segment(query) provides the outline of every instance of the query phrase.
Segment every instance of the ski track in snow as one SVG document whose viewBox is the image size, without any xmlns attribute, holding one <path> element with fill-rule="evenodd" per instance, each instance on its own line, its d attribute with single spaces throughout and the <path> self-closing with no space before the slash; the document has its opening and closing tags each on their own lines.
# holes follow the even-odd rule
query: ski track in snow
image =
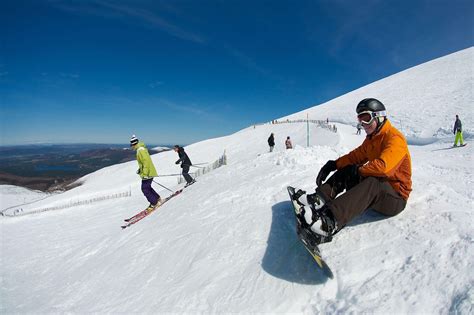
<svg viewBox="0 0 474 315">
<path fill-rule="evenodd" d="M 306 148 L 306 124 L 263 125 L 242 130 L 230 136 L 208 140 L 188 146 L 186 150 L 195 163 L 215 161 L 226 149 L 229 164 L 197 178 L 197 182 L 145 219 L 123 231 L 119 228 L 124 219 L 144 208 L 147 203 L 140 191 L 140 180 L 135 176 L 136 162 L 125 163 L 102 169 L 81 179 L 83 185 L 65 193 L 52 196 L 23 207 L 27 211 L 84 198 L 130 189 L 133 196 L 15 218 L 1 218 L 1 244 L 0 313 L 11 313 L 341 313 L 446 313 L 472 314 L 474 301 L 473 207 L 473 144 L 460 148 L 450 149 L 454 137 L 449 134 L 455 113 L 461 113 L 467 143 L 471 141 L 474 123 L 472 115 L 472 74 L 459 65 L 472 64 L 474 48 L 399 73 L 309 110 L 313 119 L 339 119 L 337 134 L 311 125 L 310 147 Z M 328 159 L 334 159 L 360 144 L 364 138 L 355 134 L 353 109 L 359 100 L 368 96 L 383 97 L 386 93 L 390 119 L 410 137 L 413 172 L 413 190 L 406 208 L 399 216 L 388 218 L 369 210 L 339 233 L 331 243 L 321 245 L 322 254 L 335 275 L 330 280 L 321 273 L 296 236 L 294 217 L 285 187 L 289 185 L 308 190 L 314 189 L 317 172 Z M 174 151 L 151 156 L 160 174 L 179 172 Z M 471 105 L 454 104 L 455 110 L 444 105 L 454 90 L 457 100 Z M 274 131 L 277 144 L 274 152 L 269 154 L 266 139 Z M 176 189 L 176 178 L 161 177 L 158 182 Z M 284 139 L 290 135 L 296 149 L 284 150 Z M 423 96 L 428 91 L 437 91 L 429 99 L 429 108 Z M 4 190 L 0 190 L 10 204 L 26 198 L 9 199 Z M 421 103 L 417 108 L 413 106 L 412 100 Z M 305 112 L 291 116 L 307 117 Z"/>
</svg>

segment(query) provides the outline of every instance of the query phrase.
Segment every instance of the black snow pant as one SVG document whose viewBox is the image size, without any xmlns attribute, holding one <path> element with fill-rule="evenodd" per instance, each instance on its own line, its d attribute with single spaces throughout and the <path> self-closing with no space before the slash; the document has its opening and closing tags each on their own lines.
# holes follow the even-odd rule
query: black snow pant
<svg viewBox="0 0 474 315">
<path fill-rule="evenodd" d="M 183 165 L 182 168 L 182 174 L 185 179 L 187 183 L 189 183 L 193 181 L 193 179 L 189 174 L 190 166 L 188 165 Z"/>
<path fill-rule="evenodd" d="M 316 189 L 323 195 L 329 209 L 332 213 L 337 223 L 339 229 L 349 223 L 356 217 L 364 212 L 368 209 L 372 209 L 382 214 L 389 216 L 394 216 L 400 213 L 406 207 L 406 200 L 401 197 L 392 187 L 387 181 L 382 178 L 372 177 L 354 179 L 345 177 L 344 168 L 334 174 L 322 185 Z M 337 196 L 345 190 L 347 191 L 339 196 Z"/>
</svg>

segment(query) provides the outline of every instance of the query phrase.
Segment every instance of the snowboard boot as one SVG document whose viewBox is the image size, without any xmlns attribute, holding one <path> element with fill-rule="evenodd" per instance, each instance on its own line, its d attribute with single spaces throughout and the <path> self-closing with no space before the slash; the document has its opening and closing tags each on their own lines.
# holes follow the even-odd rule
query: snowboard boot
<svg viewBox="0 0 474 315">
<path fill-rule="evenodd" d="M 321 195 L 317 191 L 313 194 L 306 194 L 306 192 L 300 189 L 293 194 L 293 199 L 301 206 L 300 211 L 297 215 L 298 220 L 302 228 L 310 229 L 310 225 L 313 221 L 317 220 L 317 216 L 315 215 L 320 208 L 324 206 L 325 202 Z"/>
<path fill-rule="evenodd" d="M 327 206 L 323 206 L 321 209 L 312 212 L 311 218 L 311 222 L 307 221 L 307 222 L 312 233 L 316 234 L 320 239 L 320 243 L 324 243 L 329 242 L 332 240 L 333 235 L 337 233 L 338 229 L 337 228 L 337 223 L 331 211 Z M 305 219 L 309 219 L 308 216 L 305 216 Z"/>
<path fill-rule="evenodd" d="M 332 240 L 332 236 L 338 232 L 337 223 L 332 213 L 327 205 L 325 205 L 324 199 L 316 192 L 315 194 L 305 195 L 304 194 L 299 197 L 298 202 L 302 204 L 306 201 L 310 204 L 308 205 L 302 205 L 301 211 L 298 217 L 302 228 L 306 230 L 315 237 L 311 238 L 319 244 L 329 242 Z"/>
<path fill-rule="evenodd" d="M 322 208 L 325 204 L 326 203 L 324 199 L 321 194 L 316 191 L 315 193 L 306 195 L 306 199 L 309 206 L 310 205 L 313 209 L 318 210 Z"/>
<path fill-rule="evenodd" d="M 294 199 L 297 200 L 297 203 L 302 206 L 308 206 L 315 210 L 318 210 L 322 208 L 325 204 L 326 203 L 322 195 L 322 194 L 317 191 L 315 193 L 311 194 L 306 194 L 306 192 L 302 190 L 298 190 L 294 195 Z"/>
</svg>

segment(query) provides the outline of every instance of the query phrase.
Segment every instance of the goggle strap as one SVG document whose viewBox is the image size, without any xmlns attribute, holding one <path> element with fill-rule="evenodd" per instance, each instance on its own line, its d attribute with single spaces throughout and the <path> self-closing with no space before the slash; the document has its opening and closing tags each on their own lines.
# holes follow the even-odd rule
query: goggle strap
<svg viewBox="0 0 474 315">
<path fill-rule="evenodd" d="M 386 111 L 380 111 L 376 112 L 373 112 L 375 116 L 373 117 L 383 117 L 387 116 L 387 115 Z"/>
<path fill-rule="evenodd" d="M 387 116 L 387 112 L 385 111 L 379 111 L 375 112 L 371 111 L 364 111 L 360 113 L 356 116 L 359 116 L 363 114 L 370 114 L 371 117 L 383 117 Z"/>
</svg>

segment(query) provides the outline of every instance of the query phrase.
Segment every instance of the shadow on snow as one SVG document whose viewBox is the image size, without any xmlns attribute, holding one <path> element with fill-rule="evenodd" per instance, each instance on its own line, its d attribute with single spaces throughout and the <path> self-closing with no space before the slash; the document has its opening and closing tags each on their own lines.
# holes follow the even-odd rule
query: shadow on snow
<svg viewBox="0 0 474 315">
<path fill-rule="evenodd" d="M 387 216 L 372 209 L 367 209 L 366 211 L 362 213 L 362 214 L 351 221 L 346 227 L 348 227 L 360 225 L 379 221 L 384 220 L 391 218 L 391 216 Z M 344 230 L 341 230 L 341 234 L 342 232 Z"/>
<path fill-rule="evenodd" d="M 295 217 L 292 205 L 290 201 L 286 201 L 275 204 L 272 208 L 272 222 L 267 243 L 267 247 L 262 262 L 262 266 L 264 270 L 273 276 L 291 282 L 306 284 L 322 284 L 329 279 L 318 266 L 314 260 L 306 250 L 296 234 L 296 228 Z"/>
</svg>

